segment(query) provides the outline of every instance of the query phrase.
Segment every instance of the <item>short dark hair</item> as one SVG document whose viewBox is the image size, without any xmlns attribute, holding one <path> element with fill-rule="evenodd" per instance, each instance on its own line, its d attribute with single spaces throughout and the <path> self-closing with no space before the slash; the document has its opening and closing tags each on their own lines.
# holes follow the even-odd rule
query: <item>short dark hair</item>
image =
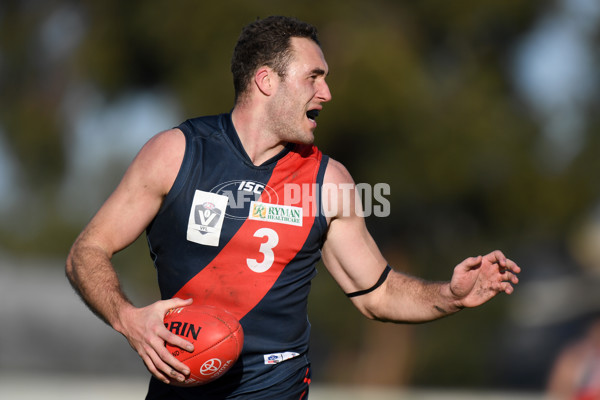
<svg viewBox="0 0 600 400">
<path fill-rule="evenodd" d="M 262 19 L 258 19 L 244 27 L 235 46 L 231 62 L 231 72 L 232 70 L 236 103 L 240 96 L 246 91 L 256 70 L 262 66 L 270 66 L 280 77 L 284 77 L 289 63 L 292 57 L 291 44 L 291 37 L 309 38 L 320 46 L 316 28 L 312 25 L 292 17 L 278 16 L 272 16 Z"/>
</svg>

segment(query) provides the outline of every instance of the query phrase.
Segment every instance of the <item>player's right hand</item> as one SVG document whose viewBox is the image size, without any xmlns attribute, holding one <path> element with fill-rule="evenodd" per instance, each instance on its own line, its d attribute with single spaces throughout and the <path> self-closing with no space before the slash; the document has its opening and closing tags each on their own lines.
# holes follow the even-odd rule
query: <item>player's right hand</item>
<svg viewBox="0 0 600 400">
<path fill-rule="evenodd" d="M 192 299 L 185 300 L 174 298 L 173 299 L 158 301 L 145 307 L 137 308 L 132 306 L 122 311 L 120 317 L 121 329 L 118 329 L 127 339 L 132 347 L 142 359 L 150 373 L 159 380 L 168 384 L 174 379 L 182 383 L 190 373 L 189 368 L 170 353 L 165 346 L 165 342 L 191 352 L 194 348 L 191 343 L 169 331 L 164 324 L 164 316 L 171 309 L 192 304 Z"/>
</svg>

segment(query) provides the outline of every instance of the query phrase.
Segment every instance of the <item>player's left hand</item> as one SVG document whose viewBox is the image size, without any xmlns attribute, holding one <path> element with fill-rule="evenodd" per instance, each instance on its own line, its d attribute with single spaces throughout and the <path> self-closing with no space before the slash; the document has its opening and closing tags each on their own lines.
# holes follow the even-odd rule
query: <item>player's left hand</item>
<svg viewBox="0 0 600 400">
<path fill-rule="evenodd" d="M 497 250 L 484 256 L 472 257 L 465 260 L 456 266 L 450 283 L 450 290 L 456 301 L 459 307 L 476 307 L 486 302 L 502 291 L 510 295 L 514 290 L 513 286 L 519 282 L 517 275 L 521 270 L 519 266 L 511 260 L 506 258 L 501 251 Z"/>
</svg>

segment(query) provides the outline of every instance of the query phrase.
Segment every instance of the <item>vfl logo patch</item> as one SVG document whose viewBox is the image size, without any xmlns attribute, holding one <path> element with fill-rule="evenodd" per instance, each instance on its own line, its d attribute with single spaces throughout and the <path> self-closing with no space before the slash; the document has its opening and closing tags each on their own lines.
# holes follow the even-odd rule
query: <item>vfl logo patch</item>
<svg viewBox="0 0 600 400">
<path fill-rule="evenodd" d="M 302 226 L 302 208 L 298 207 L 279 205 L 252 201 L 251 204 L 248 219 L 273 222 L 298 226 Z"/>
<path fill-rule="evenodd" d="M 193 201 L 191 206 L 187 232 L 187 240 L 200 244 L 211 246 L 218 246 L 226 207 L 228 200 L 227 196 L 196 190 Z"/>
</svg>

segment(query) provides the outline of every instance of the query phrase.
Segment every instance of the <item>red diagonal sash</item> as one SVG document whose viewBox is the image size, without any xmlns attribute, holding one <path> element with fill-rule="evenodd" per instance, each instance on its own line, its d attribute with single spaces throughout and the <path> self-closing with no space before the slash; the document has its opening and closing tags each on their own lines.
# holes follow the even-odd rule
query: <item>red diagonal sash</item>
<svg viewBox="0 0 600 400">
<path fill-rule="evenodd" d="M 315 215 L 304 210 L 302 220 L 302 226 L 258 220 L 246 220 L 232 238 L 215 258 L 176 293 L 174 297 L 185 298 L 194 298 L 195 304 L 205 304 L 224 308 L 240 319 L 256 306 L 273 286 L 285 267 L 302 248 L 314 223 Z M 284 196 L 284 185 L 288 183 L 302 184 L 315 182 L 322 154 L 313 147 L 310 156 L 292 153 L 281 159 L 276 166 L 267 185 L 275 190 L 282 204 Z M 248 258 L 270 266 L 265 272 L 254 272 L 248 265 Z M 269 257 L 270 252 L 274 258 L 272 263 L 264 257 Z M 291 206 L 302 207 L 301 201 Z M 273 247 L 274 239 L 277 243 Z"/>
</svg>

